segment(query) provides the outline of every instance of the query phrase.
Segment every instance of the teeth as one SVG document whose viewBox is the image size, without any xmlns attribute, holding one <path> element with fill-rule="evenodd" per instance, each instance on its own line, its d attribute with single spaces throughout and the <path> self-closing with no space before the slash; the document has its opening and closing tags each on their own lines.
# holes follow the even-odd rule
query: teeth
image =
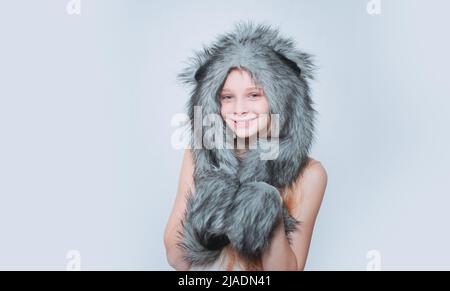
<svg viewBox="0 0 450 291">
<path fill-rule="evenodd" d="M 257 118 L 251 118 L 253 119 L 241 120 L 233 120 L 236 122 L 246 122 L 251 121 Z"/>
<path fill-rule="evenodd" d="M 255 119 L 250 119 L 248 120 L 234 120 L 235 125 L 239 127 L 246 127 L 250 125 L 250 122 L 254 120 Z"/>
</svg>

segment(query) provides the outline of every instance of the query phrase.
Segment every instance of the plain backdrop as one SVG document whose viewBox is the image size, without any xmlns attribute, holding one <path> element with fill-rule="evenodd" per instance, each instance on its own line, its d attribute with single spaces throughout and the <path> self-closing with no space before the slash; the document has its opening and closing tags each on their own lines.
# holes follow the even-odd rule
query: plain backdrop
<svg viewBox="0 0 450 291">
<path fill-rule="evenodd" d="M 381 0 L 381 14 L 368 14 L 367 0 L 263 1 L 207 1 L 81 0 L 80 14 L 68 14 L 66 0 L 0 0 L 0 269 L 66 269 L 74 249 L 83 270 L 172 270 L 166 261 L 163 233 L 176 194 L 182 151 L 171 146 L 171 137 L 176 128 L 171 125 L 172 116 L 184 112 L 189 91 L 175 80 L 187 58 L 240 20 L 264 22 L 278 27 L 282 33 L 295 39 L 299 47 L 314 55 L 318 68 L 311 90 L 318 116 L 316 139 L 310 156 L 322 162 L 328 174 L 328 185 L 313 237 L 306 270 L 367 270 L 376 261 L 376 267 L 384 270 L 413 269 L 450 269 L 449 231 L 450 139 L 448 131 L 450 99 L 450 42 L 448 35 L 450 4 L 447 0 Z"/>
</svg>

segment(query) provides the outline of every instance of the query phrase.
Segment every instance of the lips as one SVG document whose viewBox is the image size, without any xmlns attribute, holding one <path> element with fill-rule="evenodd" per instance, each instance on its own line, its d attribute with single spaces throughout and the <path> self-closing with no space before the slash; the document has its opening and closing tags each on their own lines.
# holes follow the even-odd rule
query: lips
<svg viewBox="0 0 450 291">
<path fill-rule="evenodd" d="M 249 127 L 251 123 L 255 120 L 257 119 L 255 118 L 251 118 L 253 119 L 237 120 L 233 120 L 233 122 L 235 126 L 236 127 L 240 128 L 245 127 L 243 128 L 248 127 Z"/>
</svg>

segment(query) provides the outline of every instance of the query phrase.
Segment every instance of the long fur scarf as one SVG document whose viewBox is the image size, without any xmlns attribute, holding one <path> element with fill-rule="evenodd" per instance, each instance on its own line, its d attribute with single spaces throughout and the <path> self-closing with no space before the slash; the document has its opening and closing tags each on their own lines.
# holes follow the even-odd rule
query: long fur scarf
<svg viewBox="0 0 450 291">
<path fill-rule="evenodd" d="M 293 40 L 280 35 L 279 30 L 263 23 L 256 26 L 253 22 L 236 23 L 233 31 L 219 36 L 209 47 L 204 47 L 191 58 L 189 64 L 178 76 L 180 81 L 192 86 L 191 96 L 187 104 L 191 125 L 191 145 L 195 166 L 194 176 L 195 192 L 188 196 L 186 211 L 183 221 L 183 232 L 179 234 L 182 241 L 178 244 L 185 250 L 185 259 L 192 264 L 203 265 L 215 261 L 223 248 L 230 243 L 241 255 L 249 260 L 258 260 L 268 246 L 275 228 L 282 220 L 288 238 L 290 233 L 295 230 L 299 222 L 290 215 L 282 199 L 278 189 L 291 185 L 306 165 L 311 144 L 314 138 L 314 129 L 315 111 L 310 97 L 308 79 L 312 79 L 313 66 L 311 56 L 297 49 Z M 233 149 L 227 147 L 217 148 L 211 147 L 216 141 L 208 122 L 194 122 L 195 109 L 204 116 L 211 114 L 220 115 L 220 104 L 218 95 L 230 70 L 235 67 L 246 69 L 261 84 L 268 99 L 271 114 L 279 114 L 279 134 L 269 139 L 257 139 L 256 148 L 249 149 L 243 158 L 238 157 Z M 272 159 L 261 158 L 274 141 L 277 145 L 276 157 Z M 224 133 L 229 133 L 229 129 L 222 120 L 221 127 Z"/>
</svg>

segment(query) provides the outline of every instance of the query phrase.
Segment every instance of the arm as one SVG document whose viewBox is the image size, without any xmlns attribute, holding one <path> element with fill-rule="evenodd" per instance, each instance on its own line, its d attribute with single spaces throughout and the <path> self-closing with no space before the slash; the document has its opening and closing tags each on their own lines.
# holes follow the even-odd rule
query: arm
<svg viewBox="0 0 450 291">
<path fill-rule="evenodd" d="M 185 151 L 182 163 L 177 193 L 173 209 L 166 226 L 164 237 L 164 242 L 166 250 L 167 259 L 170 265 L 176 270 L 187 270 L 190 268 L 190 264 L 183 259 L 184 251 L 176 245 L 179 242 L 178 233 L 183 231 L 181 223 L 186 207 L 187 193 L 190 188 L 193 193 L 194 189 L 194 183 L 193 179 L 194 165 L 191 150 L 187 149 Z"/>
<path fill-rule="evenodd" d="M 289 244 L 285 234 L 283 223 L 280 223 L 275 230 L 273 237 L 269 246 L 263 253 L 262 259 L 264 270 L 303 270 L 305 265 L 312 235 L 315 222 L 323 197 L 327 183 L 327 175 L 325 170 L 320 163 L 315 163 L 306 168 L 301 178 L 294 183 L 291 195 L 295 196 L 296 206 L 291 214 L 301 223 L 297 230 L 291 234 L 292 240 L 292 245 Z"/>
</svg>

